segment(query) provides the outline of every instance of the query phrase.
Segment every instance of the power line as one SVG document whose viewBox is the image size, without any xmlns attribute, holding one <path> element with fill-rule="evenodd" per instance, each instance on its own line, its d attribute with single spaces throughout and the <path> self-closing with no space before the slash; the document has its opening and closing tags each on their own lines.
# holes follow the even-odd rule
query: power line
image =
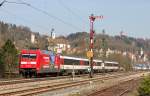
<svg viewBox="0 0 150 96">
<path fill-rule="evenodd" d="M 45 33 L 47 36 L 47 32 L 46 31 L 50 29 L 48 28 L 47 28 L 44 26 L 42 26 L 36 23 L 35 25 L 33 22 L 32 22 L 22 17 L 19 17 L 15 14 L 6 10 L 5 10 L 1 8 L 1 10 L 5 13 L 9 14 L 10 16 L 17 17 L 22 21 L 27 22 L 33 23 L 32 24 L 32 25 L 38 28 L 40 28 L 44 29 L 46 33 Z M 0 4 L 1 5 L 0 8 L 5 2 L 9 3 L 22 4 L 26 4 L 24 3 L 13 2 L 9 2 L 5 0 L 1 3 Z"/>
<path fill-rule="evenodd" d="M 77 30 L 83 30 L 74 25 L 59 18 L 43 10 L 33 6 L 33 5 L 30 4 L 21 0 L 20 1 L 22 2 L 10 2 L 5 0 L 6 3 L 11 3 L 18 4 L 22 4 L 27 6 L 33 9 L 46 15 L 49 16 L 49 17 L 54 19 L 64 24 Z"/>
<path fill-rule="evenodd" d="M 87 22 L 80 16 L 73 11 L 70 9 L 72 8 L 70 8 L 65 4 L 64 4 L 62 0 L 57 0 L 60 4 L 61 5 L 69 12 L 80 19 L 83 23 L 88 24 L 88 22 Z"/>
<path fill-rule="evenodd" d="M 0 7 L 7 1 L 5 0 L 0 3 Z"/>
<path fill-rule="evenodd" d="M 1 8 L 0 10 L 1 10 L 6 13 L 10 15 L 10 16 L 17 17 L 22 21 L 27 22 L 33 23 L 32 24 L 32 25 L 38 28 L 41 28 L 45 30 L 45 31 L 50 29 L 43 26 L 36 24 L 35 24 L 32 22 L 22 17 L 19 17 L 13 13 L 8 11 Z"/>
<path fill-rule="evenodd" d="M 25 3 L 12 2 L 4 0 L 4 2 L 3 0 L 0 4 L 0 7 L 3 6 L 4 3 L 8 3 L 21 4 L 27 4 Z"/>
</svg>

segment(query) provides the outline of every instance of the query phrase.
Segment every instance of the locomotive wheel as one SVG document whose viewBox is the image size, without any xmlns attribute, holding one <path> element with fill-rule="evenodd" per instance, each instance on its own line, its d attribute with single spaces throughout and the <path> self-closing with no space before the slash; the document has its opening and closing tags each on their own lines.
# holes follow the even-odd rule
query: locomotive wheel
<svg viewBox="0 0 150 96">
<path fill-rule="evenodd" d="M 32 73 L 29 73 L 29 78 L 33 77 L 32 76 Z"/>
<path fill-rule="evenodd" d="M 27 72 L 25 72 L 24 77 L 27 78 L 28 78 L 28 76 Z"/>
</svg>

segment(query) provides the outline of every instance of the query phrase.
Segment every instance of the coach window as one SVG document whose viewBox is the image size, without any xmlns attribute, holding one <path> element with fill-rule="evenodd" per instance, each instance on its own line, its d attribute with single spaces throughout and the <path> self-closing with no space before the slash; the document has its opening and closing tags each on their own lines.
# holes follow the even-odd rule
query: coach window
<svg viewBox="0 0 150 96">
<path fill-rule="evenodd" d="M 118 66 L 118 64 L 114 64 L 114 66 Z"/>
<path fill-rule="evenodd" d="M 73 65 L 74 64 L 75 65 L 79 65 L 80 64 L 79 60 L 66 59 L 64 59 L 64 64 L 67 65 Z"/>
<path fill-rule="evenodd" d="M 112 64 L 111 63 L 107 63 L 104 65 L 108 66 L 112 66 Z"/>
<path fill-rule="evenodd" d="M 71 65 L 72 61 L 69 59 L 64 59 L 64 64 L 67 65 Z"/>
<path fill-rule="evenodd" d="M 97 66 L 101 66 L 101 62 L 97 62 Z"/>
<path fill-rule="evenodd" d="M 85 61 L 85 65 L 89 66 L 87 65 L 89 65 L 89 61 Z"/>
<path fill-rule="evenodd" d="M 74 62 L 74 65 L 79 65 L 80 63 L 80 61 L 78 60 L 73 60 L 73 61 L 72 65 Z"/>
</svg>

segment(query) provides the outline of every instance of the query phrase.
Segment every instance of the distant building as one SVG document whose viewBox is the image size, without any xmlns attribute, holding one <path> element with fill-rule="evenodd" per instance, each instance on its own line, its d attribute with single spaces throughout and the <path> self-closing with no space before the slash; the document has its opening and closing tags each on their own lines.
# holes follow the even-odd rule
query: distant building
<svg viewBox="0 0 150 96">
<path fill-rule="evenodd" d="M 31 43 L 35 43 L 35 36 L 32 32 L 31 37 Z"/>
<path fill-rule="evenodd" d="M 52 39 L 55 39 L 56 37 L 54 31 L 52 34 Z"/>
<path fill-rule="evenodd" d="M 65 51 L 65 50 L 70 49 L 71 46 L 68 44 L 56 44 L 58 45 L 54 48 L 60 48 Z"/>
<path fill-rule="evenodd" d="M 63 53 L 61 52 L 66 51 L 70 49 L 71 47 L 71 46 L 67 40 L 66 41 L 65 37 L 62 37 L 55 38 L 55 34 L 54 36 L 53 34 L 54 37 L 52 37 L 56 39 L 54 39 L 50 40 L 54 43 L 53 45 L 54 51 L 58 53 Z"/>
<path fill-rule="evenodd" d="M 140 54 L 141 56 L 144 55 L 143 47 L 142 49 L 141 47 Z"/>
</svg>

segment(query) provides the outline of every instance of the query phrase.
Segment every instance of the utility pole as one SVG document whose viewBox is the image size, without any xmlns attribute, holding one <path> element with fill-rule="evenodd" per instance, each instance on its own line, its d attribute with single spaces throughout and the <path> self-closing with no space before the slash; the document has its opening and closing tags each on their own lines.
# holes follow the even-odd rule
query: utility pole
<svg viewBox="0 0 150 96">
<path fill-rule="evenodd" d="M 91 54 L 89 55 L 90 63 L 90 68 L 89 77 L 92 78 L 93 78 L 93 54 L 94 40 L 94 35 L 95 31 L 94 33 L 94 27 L 93 29 L 95 19 L 99 18 L 103 18 L 103 16 L 94 16 L 92 13 L 90 17 L 89 16 L 90 22 L 90 41 L 89 52 L 87 52 Z"/>
</svg>

